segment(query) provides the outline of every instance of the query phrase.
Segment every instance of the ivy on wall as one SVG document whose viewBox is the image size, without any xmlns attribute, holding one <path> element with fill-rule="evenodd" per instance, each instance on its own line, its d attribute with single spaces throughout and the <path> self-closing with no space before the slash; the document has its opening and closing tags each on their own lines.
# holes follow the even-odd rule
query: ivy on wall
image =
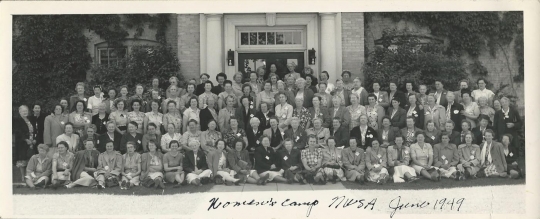
<svg viewBox="0 0 540 219">
<path fill-rule="evenodd" d="M 30 105 L 39 101 L 44 105 L 47 111 L 62 98 L 74 93 L 75 83 L 86 80 L 86 72 L 92 67 L 92 60 L 87 48 L 88 39 L 84 35 L 84 31 L 93 31 L 106 41 L 112 46 L 119 43 L 128 36 L 129 26 L 136 29 L 137 34 L 143 34 L 139 27 L 146 24 L 157 29 L 156 40 L 165 44 L 165 34 L 167 26 L 170 22 L 168 14 L 158 15 L 19 15 L 13 16 L 13 60 L 16 64 L 12 74 L 13 94 L 12 105 L 15 116 L 19 105 L 25 104 Z M 91 89 L 86 88 L 87 94 L 91 95 Z"/>
</svg>

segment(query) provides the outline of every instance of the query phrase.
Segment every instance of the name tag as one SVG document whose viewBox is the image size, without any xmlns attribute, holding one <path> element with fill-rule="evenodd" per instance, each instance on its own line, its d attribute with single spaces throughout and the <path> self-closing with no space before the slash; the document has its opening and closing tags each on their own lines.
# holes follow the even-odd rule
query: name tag
<svg viewBox="0 0 540 219">
<path fill-rule="evenodd" d="M 405 150 L 405 154 L 408 154 L 410 152 L 406 151 Z"/>
<path fill-rule="evenodd" d="M 445 160 L 445 164 L 448 164 L 448 160 Z"/>
<path fill-rule="evenodd" d="M 377 164 L 372 165 L 376 168 L 377 168 L 381 165 Z"/>
<path fill-rule="evenodd" d="M 106 125 L 106 122 L 104 120 L 103 125 Z"/>
<path fill-rule="evenodd" d="M 384 161 L 381 159 L 380 158 L 379 163 L 382 163 Z"/>
<path fill-rule="evenodd" d="M 511 158 L 513 155 L 512 151 L 509 155 L 510 155 Z"/>
<path fill-rule="evenodd" d="M 259 144 L 260 143 L 258 139 L 256 142 L 256 144 Z"/>
<path fill-rule="evenodd" d="M 283 132 L 281 132 L 281 134 L 283 137 L 285 133 Z"/>
<path fill-rule="evenodd" d="M 431 139 L 434 140 L 435 140 L 435 136 L 431 136 Z"/>
<path fill-rule="evenodd" d="M 296 140 L 297 142 L 300 138 L 298 135 L 296 138 Z"/>
<path fill-rule="evenodd" d="M 239 137 L 242 135 L 239 133 L 235 134 Z"/>
<path fill-rule="evenodd" d="M 255 116 L 252 114 L 249 116 L 252 118 Z"/>
<path fill-rule="evenodd" d="M 383 157 L 379 154 L 376 156 L 379 158 Z"/>
<path fill-rule="evenodd" d="M 105 166 L 105 170 L 109 170 L 109 166 Z"/>
<path fill-rule="evenodd" d="M 62 165 L 65 169 L 66 168 L 68 164 L 65 162 L 63 162 Z"/>
<path fill-rule="evenodd" d="M 264 157 L 268 160 L 269 160 L 269 157 L 268 156 Z"/>
<path fill-rule="evenodd" d="M 446 159 L 446 158 L 443 154 L 441 157 L 443 160 Z"/>
<path fill-rule="evenodd" d="M 253 105 L 250 105 L 250 109 L 253 109 Z M 252 115 L 252 117 L 253 117 L 253 116 Z"/>
<path fill-rule="evenodd" d="M 287 160 L 289 158 L 286 156 L 282 159 Z"/>
<path fill-rule="evenodd" d="M 379 102 L 382 102 L 384 100 L 381 98 L 379 98 Z"/>
<path fill-rule="evenodd" d="M 139 140 L 136 142 L 139 144 L 141 144 L 141 141 Z"/>
<path fill-rule="evenodd" d="M 454 110 L 454 114 L 458 114 L 460 112 L 458 110 Z"/>
<path fill-rule="evenodd" d="M 359 152 L 356 152 L 355 155 L 358 156 L 359 156 Z"/>
<path fill-rule="evenodd" d="M 99 144 L 99 140 L 97 140 L 97 144 Z"/>
<path fill-rule="evenodd" d="M 431 113 L 428 111 L 426 111 L 425 115 L 429 115 Z"/>
<path fill-rule="evenodd" d="M 471 155 L 470 158 L 471 160 L 474 159 L 474 155 Z"/>
<path fill-rule="evenodd" d="M 63 125 L 66 123 L 63 121 L 59 122 Z"/>
</svg>

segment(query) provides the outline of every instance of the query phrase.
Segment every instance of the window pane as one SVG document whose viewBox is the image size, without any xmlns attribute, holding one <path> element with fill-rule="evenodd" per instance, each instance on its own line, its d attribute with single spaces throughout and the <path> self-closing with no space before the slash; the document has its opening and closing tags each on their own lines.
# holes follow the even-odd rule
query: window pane
<svg viewBox="0 0 540 219">
<path fill-rule="evenodd" d="M 302 44 L 301 32 L 297 31 L 298 32 L 293 32 L 293 44 Z"/>
<path fill-rule="evenodd" d="M 257 33 L 255 32 L 250 32 L 250 45 L 257 45 Z"/>
<path fill-rule="evenodd" d="M 284 36 L 283 32 L 277 32 L 276 35 L 276 44 L 284 44 Z"/>
<path fill-rule="evenodd" d="M 292 32 L 285 32 L 284 35 L 284 44 L 292 44 Z"/>
<path fill-rule="evenodd" d="M 270 45 L 274 45 L 275 43 L 275 33 L 273 32 L 268 32 L 267 35 L 267 44 Z"/>
<path fill-rule="evenodd" d="M 258 45 L 266 45 L 266 32 L 258 32 Z"/>
<path fill-rule="evenodd" d="M 102 64 L 107 65 L 108 63 L 108 50 L 106 49 L 101 49 L 99 50 L 99 54 L 100 64 Z"/>
<path fill-rule="evenodd" d="M 241 45 L 249 45 L 248 33 L 243 32 L 242 34 L 241 32 Z"/>
</svg>

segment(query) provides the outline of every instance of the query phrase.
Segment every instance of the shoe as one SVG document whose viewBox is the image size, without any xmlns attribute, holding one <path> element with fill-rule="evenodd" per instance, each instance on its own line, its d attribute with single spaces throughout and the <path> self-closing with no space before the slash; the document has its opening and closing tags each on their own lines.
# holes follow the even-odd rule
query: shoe
<svg viewBox="0 0 540 219">
<path fill-rule="evenodd" d="M 460 181 L 461 179 L 461 177 L 462 175 L 460 171 L 456 171 L 455 173 L 455 177 L 454 177 L 456 181 Z"/>
<path fill-rule="evenodd" d="M 440 181 L 441 179 L 441 174 L 440 170 L 437 170 L 437 181 Z"/>
<path fill-rule="evenodd" d="M 164 184 L 162 180 L 159 180 L 159 182 L 158 187 L 162 189 L 166 189 L 165 188 Z"/>
<path fill-rule="evenodd" d="M 203 177 L 200 179 L 200 183 L 204 185 L 208 184 L 209 182 L 210 184 L 210 180 L 211 181 L 209 177 Z"/>
<path fill-rule="evenodd" d="M 33 185 L 36 187 L 43 187 L 45 185 L 45 181 L 43 179 L 42 181 L 36 184 Z"/>
<path fill-rule="evenodd" d="M 261 184 L 262 186 L 262 181 L 260 177 L 259 179 L 258 179 L 256 184 L 260 186 Z"/>
<path fill-rule="evenodd" d="M 261 185 L 266 185 L 267 181 L 269 178 L 269 174 L 266 175 L 262 177 L 260 177 L 261 183 Z"/>
<path fill-rule="evenodd" d="M 182 186 L 186 186 L 188 184 L 187 181 L 188 180 L 185 180 L 181 183 L 179 184 Z"/>
<path fill-rule="evenodd" d="M 97 186 L 98 189 L 104 189 L 105 187 L 103 185 L 99 184 Z"/>
<path fill-rule="evenodd" d="M 202 186 L 202 185 L 199 179 L 196 179 L 193 181 L 196 186 Z"/>
<path fill-rule="evenodd" d="M 126 183 L 126 185 L 125 189 L 127 190 L 132 189 L 130 188 L 134 186 L 133 185 L 131 182 L 127 182 L 129 183 Z"/>
<path fill-rule="evenodd" d="M 57 189 L 59 186 L 59 184 L 55 183 L 50 186 L 52 190 L 57 190 Z"/>
<path fill-rule="evenodd" d="M 418 182 L 416 181 L 420 179 L 419 178 L 414 176 L 410 178 L 409 178 L 407 182 L 409 183 L 416 182 Z"/>
<path fill-rule="evenodd" d="M 120 184 L 120 188 L 122 189 L 126 189 L 127 186 L 125 185 L 127 184 L 126 181 L 123 180 Z"/>
<path fill-rule="evenodd" d="M 365 182 L 362 176 L 361 178 L 357 178 L 356 181 L 358 183 L 361 185 L 364 185 Z"/>
</svg>

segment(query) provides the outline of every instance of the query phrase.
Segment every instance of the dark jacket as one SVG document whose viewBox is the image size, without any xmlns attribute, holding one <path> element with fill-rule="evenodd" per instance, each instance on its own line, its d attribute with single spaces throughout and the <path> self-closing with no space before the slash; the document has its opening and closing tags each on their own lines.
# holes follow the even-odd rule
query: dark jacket
<svg viewBox="0 0 540 219">
<path fill-rule="evenodd" d="M 312 102 L 314 95 L 314 93 L 312 89 L 306 88 L 305 90 L 304 88 L 303 96 L 304 98 L 303 107 L 308 108 L 312 107 L 313 106 Z M 296 97 L 298 91 L 295 91 L 294 96 Z M 294 100 L 293 102 L 295 102 Z"/>
<path fill-rule="evenodd" d="M 32 124 L 35 128 L 34 131 L 35 135 L 36 145 L 42 144 L 44 142 L 43 140 L 44 126 L 44 122 L 46 115 L 43 114 L 45 113 L 39 113 L 41 114 L 37 117 L 36 118 L 33 114 L 30 116 L 28 118 Z M 37 153 L 37 147 L 34 147 L 35 152 Z"/>
<path fill-rule="evenodd" d="M 194 171 L 195 171 L 195 166 L 200 170 L 204 170 L 208 169 L 208 165 L 206 160 L 206 156 L 203 150 L 199 149 L 198 151 L 197 149 L 197 160 L 195 161 L 194 151 L 187 151 L 183 160 L 183 169 L 186 174 L 190 173 Z"/>
<path fill-rule="evenodd" d="M 98 137 L 98 142 L 96 148 L 100 153 L 102 153 L 106 151 L 106 143 L 111 140 L 110 139 L 109 136 L 106 132 Z M 122 135 L 119 133 L 115 131 L 114 134 L 114 142 L 113 140 L 114 150 L 116 151 L 120 151 L 120 146 L 122 138 Z"/>
<path fill-rule="evenodd" d="M 270 126 L 269 120 L 267 120 L 262 112 L 263 111 L 259 111 L 257 112 L 256 113 L 256 117 L 259 118 L 260 122 L 259 128 L 260 130 L 264 130 L 271 127 Z M 268 115 L 268 118 L 270 118 L 275 115 L 274 112 L 270 111 L 269 111 L 267 115 Z"/>
<path fill-rule="evenodd" d="M 406 113 L 407 113 L 404 109 L 400 107 L 394 115 L 392 118 L 393 107 L 391 106 L 390 106 L 387 111 L 387 116 L 390 117 L 391 125 L 393 127 L 395 127 L 399 129 L 406 127 L 406 117 L 407 117 Z"/>
<path fill-rule="evenodd" d="M 205 92 L 205 85 L 203 82 L 202 84 L 198 84 L 195 89 L 194 94 L 198 96 Z M 216 95 L 218 95 L 217 93 Z"/>
<path fill-rule="evenodd" d="M 377 129 L 378 140 L 382 147 L 382 145 L 384 141 L 388 141 L 389 146 L 394 145 L 395 145 L 395 140 L 396 136 L 401 136 L 401 133 L 399 129 L 395 127 L 390 127 L 389 132 L 388 130 L 388 135 L 386 139 L 383 139 L 383 132 L 384 130 L 382 128 L 378 130 Z"/>
<path fill-rule="evenodd" d="M 350 135 L 349 128 L 344 126 L 340 126 L 334 133 L 334 127 L 330 128 L 330 135 L 334 137 L 336 144 L 335 146 L 338 147 L 345 146 L 343 147 L 348 147 L 349 145 L 349 137 Z"/>
<path fill-rule="evenodd" d="M 279 151 L 277 155 L 280 162 L 276 165 L 278 169 L 281 169 L 286 170 L 293 166 L 294 166 L 298 167 L 297 171 L 298 170 L 303 166 L 301 159 L 301 155 L 299 150 L 292 148 L 294 149 L 291 149 L 290 153 L 285 149 Z"/>
<path fill-rule="evenodd" d="M 248 109 L 247 114 L 244 107 L 242 106 L 241 106 L 237 108 L 235 112 L 235 115 L 237 119 L 239 128 L 246 129 L 247 129 L 251 128 L 250 121 L 251 118 L 255 117 L 256 114 L 256 110 L 254 109 Z"/>
<path fill-rule="evenodd" d="M 294 134 L 292 128 L 290 128 L 285 131 L 285 135 L 284 138 L 286 139 L 288 138 L 292 140 L 293 142 L 293 147 L 295 147 L 300 150 L 301 150 L 305 148 L 307 143 L 307 134 L 305 130 L 300 127 L 299 126 L 297 130 Z"/>
<path fill-rule="evenodd" d="M 94 124 L 96 126 L 97 130 L 95 130 L 96 133 L 100 135 L 101 135 L 107 132 L 107 130 L 106 125 L 109 120 L 109 113 L 105 113 L 105 115 L 103 119 L 101 119 L 99 118 L 99 114 L 92 116 L 92 124 Z"/>
<path fill-rule="evenodd" d="M 400 103 L 400 107 L 404 109 L 408 102 L 407 99 L 408 99 L 403 92 L 402 92 L 398 90 L 393 94 L 395 95 L 391 96 L 391 91 L 388 91 L 389 98 L 390 104 L 391 107 L 392 103 L 392 99 L 394 98 L 398 99 Z"/>
<path fill-rule="evenodd" d="M 14 148 L 15 154 L 15 158 L 13 158 L 17 161 L 22 160 L 26 160 L 30 159 L 33 154 L 35 154 L 35 152 L 33 152 L 29 153 L 29 146 L 26 142 L 25 139 L 29 139 L 29 129 L 26 123 L 22 118 L 18 117 L 17 117 L 13 119 L 12 126 L 12 134 L 14 135 L 15 139 L 15 150 Z M 33 123 L 31 123 L 34 129 L 35 131 L 35 127 Z M 35 138 L 35 133 L 33 137 Z"/>
<path fill-rule="evenodd" d="M 372 128 L 368 126 L 367 127 L 365 141 L 363 144 L 362 141 L 361 131 L 358 125 L 350 131 L 350 135 L 351 139 L 353 137 L 357 138 L 358 142 L 357 146 L 360 148 L 362 148 L 364 150 L 372 146 L 372 142 L 374 139 L 378 139 L 378 135 L 376 131 Z"/>
<path fill-rule="evenodd" d="M 122 136 L 120 145 L 120 149 L 119 151 L 123 154 L 125 154 L 127 151 L 127 142 L 132 141 L 135 143 L 135 152 L 142 153 L 143 153 L 142 140 L 143 135 L 139 133 L 136 133 L 136 136 L 134 137 L 128 132 L 127 132 L 123 135 Z"/>
<path fill-rule="evenodd" d="M 463 105 L 460 104 L 454 101 L 454 102 L 451 106 L 450 114 L 451 114 L 450 118 L 454 123 L 455 124 L 454 129 L 456 131 L 461 132 L 461 123 L 464 118 L 465 120 L 465 115 L 464 117 L 461 113 L 464 109 Z M 445 107 L 445 110 L 448 110 L 448 103 L 444 104 L 446 105 L 441 105 Z M 442 96 L 441 99 L 442 101 Z M 445 114 L 446 116 L 446 111 Z"/>
<path fill-rule="evenodd" d="M 252 152 L 257 148 L 260 146 L 260 142 L 258 142 L 263 133 L 264 130 L 258 129 L 256 133 L 254 133 L 253 129 L 250 127 L 249 129 L 245 129 L 247 140 L 248 138 L 248 144 L 246 148 L 246 149 L 248 152 Z"/>
<path fill-rule="evenodd" d="M 480 145 L 483 141 L 484 139 L 484 131 L 488 129 L 494 130 L 492 126 L 488 125 L 485 130 L 480 131 L 480 127 L 478 124 L 478 126 L 472 129 L 471 132 L 473 133 L 474 137 L 474 144 Z"/>
<path fill-rule="evenodd" d="M 98 164 L 98 158 L 100 153 L 96 150 L 83 150 L 75 153 L 74 159 L 73 162 L 73 166 L 71 170 L 71 181 L 75 181 L 80 178 L 80 174 L 84 171 L 85 167 L 90 168 L 97 168 Z M 93 176 L 93 172 L 88 172 L 89 175 Z M 86 159 L 89 158 L 91 159 Z"/>
<path fill-rule="evenodd" d="M 216 130 L 219 131 L 218 118 L 213 116 L 207 106 L 206 108 L 205 108 L 201 110 L 199 115 L 201 131 L 205 131 L 208 130 L 208 123 L 211 121 L 209 120 L 214 120 L 216 123 Z M 219 111 L 215 110 L 216 116 L 219 115 Z"/>
<path fill-rule="evenodd" d="M 258 147 L 255 151 L 254 155 L 255 161 L 255 165 L 254 167 L 258 174 L 271 170 L 274 171 L 278 171 L 279 163 L 279 157 L 272 147 L 268 147 L 266 148 L 262 147 Z M 276 169 L 271 169 L 272 164 L 276 165 Z"/>
<path fill-rule="evenodd" d="M 497 139 L 501 142 L 503 134 L 511 134 L 513 138 L 512 143 L 512 145 L 516 145 L 518 137 L 517 135 L 518 131 L 519 130 L 520 130 L 523 124 L 522 120 L 519 114 L 514 108 L 510 107 L 509 106 L 508 118 L 506 118 L 505 114 L 500 110 L 495 113 L 493 126 L 495 130 Z M 512 128 L 508 128 L 506 124 L 507 123 L 514 123 L 514 127 Z"/>
<path fill-rule="evenodd" d="M 232 152 L 227 153 L 227 161 L 230 169 L 234 170 L 238 173 L 242 170 L 248 170 L 248 171 L 252 169 L 252 165 L 251 160 L 249 156 L 249 152 L 247 150 L 243 150 L 239 152 L 235 150 L 231 151 Z M 246 166 L 242 167 L 242 165 L 240 165 L 240 161 L 246 162 L 247 164 Z"/>
<path fill-rule="evenodd" d="M 414 118 L 415 123 L 415 127 L 420 128 L 418 129 L 423 129 L 424 123 L 424 110 L 419 108 L 419 105 L 416 105 L 411 116 L 412 117 Z M 410 107 L 408 104 L 404 109 L 405 113 L 405 117 L 407 117 L 407 112 L 409 111 Z"/>
</svg>

